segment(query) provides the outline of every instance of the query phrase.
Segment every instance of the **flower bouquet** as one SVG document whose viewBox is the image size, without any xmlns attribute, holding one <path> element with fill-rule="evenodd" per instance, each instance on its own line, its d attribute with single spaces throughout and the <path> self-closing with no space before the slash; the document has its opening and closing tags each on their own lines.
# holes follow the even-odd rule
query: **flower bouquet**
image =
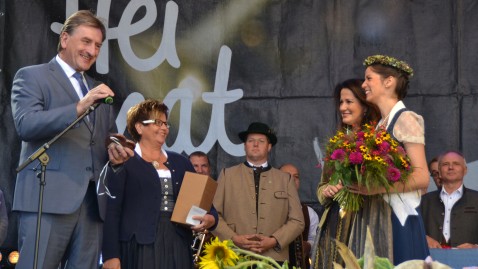
<svg viewBox="0 0 478 269">
<path fill-rule="evenodd" d="M 403 147 L 384 130 L 376 130 L 371 124 L 365 124 L 360 131 L 353 132 L 347 129 L 338 131 L 336 135 L 330 139 L 326 147 L 326 156 L 324 160 L 324 175 L 330 178 L 329 184 L 335 185 L 341 182 L 344 187 L 333 198 L 338 202 L 343 209 L 351 211 L 356 211 L 361 207 L 363 200 L 362 195 L 351 192 L 347 187 L 353 185 L 361 185 L 365 186 L 369 189 L 380 187 L 384 187 L 388 193 L 393 184 L 398 181 L 406 182 L 408 175 L 412 172 L 409 159 Z"/>
<path fill-rule="evenodd" d="M 227 240 L 221 241 L 216 237 L 212 242 L 205 245 L 204 256 L 200 258 L 199 267 L 201 269 L 229 269 L 252 268 L 275 269 L 289 269 L 288 263 L 286 260 L 281 266 L 273 259 L 235 246 L 231 240 Z"/>
</svg>

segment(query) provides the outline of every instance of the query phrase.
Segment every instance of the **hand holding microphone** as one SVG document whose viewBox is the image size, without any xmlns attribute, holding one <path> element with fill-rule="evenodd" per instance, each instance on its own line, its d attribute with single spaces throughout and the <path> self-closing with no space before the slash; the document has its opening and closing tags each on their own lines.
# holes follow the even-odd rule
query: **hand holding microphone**
<svg viewBox="0 0 478 269">
<path fill-rule="evenodd" d="M 107 104 L 112 104 L 113 102 L 114 92 L 106 85 L 100 82 L 91 89 L 88 92 L 83 98 L 81 98 L 77 105 L 77 115 L 79 116 L 84 113 L 92 106 L 95 108 L 102 103 Z"/>
<path fill-rule="evenodd" d="M 99 103 L 102 103 L 110 105 L 114 103 L 114 101 L 113 97 L 109 96 L 105 98 L 104 98 L 99 101 Z"/>
<path fill-rule="evenodd" d="M 96 80 L 94 86 L 90 91 L 90 92 L 94 91 L 98 91 L 99 92 L 97 93 L 102 95 L 106 94 L 108 95 L 102 98 L 96 99 L 95 103 L 106 104 L 110 105 L 113 104 L 114 100 L 113 98 L 114 94 L 113 92 L 108 86 L 101 82 L 97 81 Z"/>
</svg>

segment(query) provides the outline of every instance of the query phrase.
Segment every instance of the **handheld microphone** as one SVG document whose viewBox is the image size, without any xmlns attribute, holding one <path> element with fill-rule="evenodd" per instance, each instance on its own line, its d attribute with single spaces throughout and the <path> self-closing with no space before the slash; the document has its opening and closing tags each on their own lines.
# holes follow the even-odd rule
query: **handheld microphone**
<svg viewBox="0 0 478 269">
<path fill-rule="evenodd" d="M 109 96 L 105 97 L 107 98 L 100 99 L 95 102 L 100 103 L 111 105 L 114 101 L 113 97 Z M 93 83 L 93 88 L 94 88 L 104 83 L 100 81 L 96 81 L 96 79 Z"/>
<path fill-rule="evenodd" d="M 108 97 L 101 99 L 100 102 L 106 104 L 110 105 L 113 104 L 114 100 L 113 97 L 109 96 Z"/>
</svg>

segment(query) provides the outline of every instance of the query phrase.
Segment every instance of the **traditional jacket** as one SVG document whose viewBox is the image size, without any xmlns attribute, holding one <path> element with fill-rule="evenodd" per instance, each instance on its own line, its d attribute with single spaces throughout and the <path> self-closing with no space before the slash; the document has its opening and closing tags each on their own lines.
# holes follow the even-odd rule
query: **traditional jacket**
<svg viewBox="0 0 478 269">
<path fill-rule="evenodd" d="M 279 261 L 288 260 L 289 253 L 288 246 L 304 229 L 304 219 L 298 194 L 293 179 L 287 174 L 275 168 L 262 172 L 260 176 L 259 193 L 259 198 L 256 211 L 256 199 L 253 169 L 244 164 L 240 164 L 221 171 L 218 181 L 218 186 L 214 200 L 214 204 L 219 216 L 219 223 L 213 234 L 217 236 L 222 240 L 230 239 L 235 235 L 259 234 L 276 238 L 281 248 L 272 248 L 262 254 Z"/>
</svg>

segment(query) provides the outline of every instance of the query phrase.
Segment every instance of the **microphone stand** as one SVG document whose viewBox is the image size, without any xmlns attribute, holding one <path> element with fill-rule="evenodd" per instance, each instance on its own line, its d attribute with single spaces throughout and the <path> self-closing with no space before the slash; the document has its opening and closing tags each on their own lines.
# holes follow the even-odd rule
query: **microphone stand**
<svg viewBox="0 0 478 269">
<path fill-rule="evenodd" d="M 41 165 L 41 172 L 37 175 L 40 179 L 39 200 L 37 218 L 35 243 L 34 256 L 34 261 L 33 268 L 37 269 L 38 261 L 38 254 L 40 234 L 41 220 L 42 215 L 43 199 L 44 187 L 46 184 L 45 177 L 46 171 L 46 167 L 49 161 L 49 157 L 46 152 L 50 147 L 54 143 L 61 137 L 71 129 L 79 122 L 98 107 L 100 103 L 96 103 L 88 107 L 86 111 L 62 131 L 29 156 L 25 161 L 16 168 L 16 172 L 18 173 L 35 160 L 38 159 Z"/>
</svg>

